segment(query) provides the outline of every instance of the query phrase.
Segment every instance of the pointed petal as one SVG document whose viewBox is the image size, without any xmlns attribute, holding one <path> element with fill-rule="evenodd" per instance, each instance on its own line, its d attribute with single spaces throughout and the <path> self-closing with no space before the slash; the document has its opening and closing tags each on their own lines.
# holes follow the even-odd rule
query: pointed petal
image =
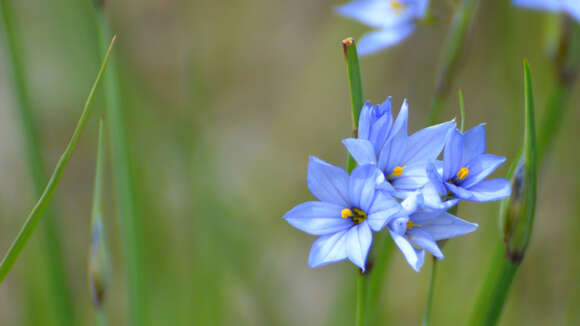
<svg viewBox="0 0 580 326">
<path fill-rule="evenodd" d="M 423 231 L 419 228 L 415 228 L 408 231 L 407 234 L 411 242 L 420 247 L 428 251 L 435 257 L 439 259 L 444 259 L 444 256 L 437 244 L 431 235 L 427 232 Z"/>
<path fill-rule="evenodd" d="M 359 55 L 362 56 L 369 55 L 399 43 L 410 36 L 414 30 L 414 26 L 412 23 L 408 23 L 383 29 L 363 35 L 360 39 L 357 47 Z"/>
<path fill-rule="evenodd" d="M 428 183 L 423 187 L 421 191 L 423 196 L 423 208 L 431 210 L 447 210 L 456 205 L 459 201 L 459 199 L 453 199 L 442 201 L 439 192 L 435 188 L 432 183 Z"/>
<path fill-rule="evenodd" d="M 451 130 L 455 129 L 456 125 L 454 120 L 425 128 L 415 133 L 409 137 L 406 150 L 403 161 L 407 164 L 407 162 L 415 162 L 415 163 L 431 161 L 436 159 L 439 155 L 444 147 L 447 136 Z"/>
<path fill-rule="evenodd" d="M 463 140 L 463 135 L 456 129 L 451 131 L 446 144 L 443 159 L 444 168 L 443 169 L 443 180 L 446 181 L 452 179 L 461 167 L 462 162 Z"/>
<path fill-rule="evenodd" d="M 408 138 L 407 133 L 408 111 L 408 105 L 406 100 L 404 100 L 403 104 L 390 132 L 389 136 L 379 154 L 379 168 L 384 171 L 386 175 L 389 175 L 392 171 L 394 167 L 403 165 L 403 158 L 407 145 Z"/>
<path fill-rule="evenodd" d="M 359 208 L 366 212 L 367 212 L 374 199 L 377 185 L 384 182 L 384 177 L 381 171 L 378 170 L 375 165 L 369 164 L 365 165 L 362 165 L 355 168 L 351 175 L 349 180 L 348 193 L 350 204 L 355 207 Z"/>
<path fill-rule="evenodd" d="M 412 220 L 417 224 L 421 225 L 420 229 L 425 232 L 429 233 L 434 240 L 437 241 L 451 238 L 463 235 L 475 231 L 478 226 L 476 223 L 471 223 L 457 217 L 444 211 L 440 211 L 438 212 L 420 212 L 413 215 Z"/>
<path fill-rule="evenodd" d="M 505 179 L 501 178 L 486 180 L 480 182 L 476 185 L 468 189 L 471 194 L 472 198 L 469 200 L 480 202 L 484 202 L 493 201 L 509 197 L 511 191 L 509 182 Z"/>
<path fill-rule="evenodd" d="M 505 162 L 507 158 L 489 154 L 482 154 L 473 159 L 468 166 L 469 173 L 466 179 L 461 182 L 461 186 L 465 188 L 469 188 L 475 185 L 487 177 L 496 170 L 497 167 Z"/>
<path fill-rule="evenodd" d="M 431 185 L 435 188 L 440 195 L 446 195 L 447 191 L 443 183 L 441 173 L 440 175 L 433 161 L 427 165 L 426 172 L 427 175 Z"/>
<path fill-rule="evenodd" d="M 370 229 L 368 223 L 364 222 L 360 224 L 351 228 L 348 232 L 346 237 L 347 247 L 347 253 L 349 260 L 364 271 L 365 271 L 366 261 L 368 254 L 372 241 L 372 234 Z"/>
<path fill-rule="evenodd" d="M 364 139 L 347 138 L 342 141 L 345 146 L 357 163 L 358 165 L 371 164 L 376 164 L 376 156 L 375 151 L 372 144 L 368 140 Z"/>
<path fill-rule="evenodd" d="M 372 230 L 377 232 L 381 230 L 391 218 L 401 210 L 401 205 L 391 196 L 385 193 L 381 192 L 377 192 L 374 202 L 369 210 L 367 219 L 368 223 Z"/>
<path fill-rule="evenodd" d="M 313 244 L 309 257 L 309 267 L 314 268 L 342 260 L 347 258 L 347 252 L 346 248 L 347 246 L 346 236 L 348 229 L 340 232 L 319 237 Z"/>
<path fill-rule="evenodd" d="M 375 152 L 378 153 L 384 144 L 390 132 L 392 126 L 393 120 L 392 111 L 388 110 L 377 120 L 373 124 L 371 132 L 369 136 L 369 140 L 373 145 Z M 376 108 L 378 110 L 385 105 L 384 104 Z M 390 98 L 388 100 L 390 103 Z M 391 105 L 386 105 L 389 107 Z"/>
<path fill-rule="evenodd" d="M 359 116 L 358 137 L 362 139 L 369 139 L 370 132 L 372 123 L 374 122 L 373 115 L 373 105 L 368 101 L 364 103 Z"/>
<path fill-rule="evenodd" d="M 412 18 L 415 11 L 407 9 L 402 12 L 397 11 L 391 4 L 390 1 L 360 0 L 355 0 L 336 8 L 337 12 L 342 15 L 359 21 L 370 26 L 379 28 L 397 25 L 404 21 Z"/>
<path fill-rule="evenodd" d="M 403 254 L 409 265 L 417 272 L 419 271 L 422 266 L 424 262 L 424 251 L 415 249 L 407 239 L 400 235 L 394 232 L 389 230 L 390 234 L 393 239 L 395 243 L 399 248 Z"/>
<path fill-rule="evenodd" d="M 426 171 L 426 163 L 411 163 L 407 164 L 402 174 L 398 177 L 394 177 L 391 182 L 394 188 L 398 190 L 411 191 L 419 190 L 421 188 L 427 183 L 429 182 Z"/>
<path fill-rule="evenodd" d="M 445 187 L 457 198 L 465 200 L 472 200 L 472 193 L 468 190 L 460 186 L 450 183 L 445 183 Z"/>
<path fill-rule="evenodd" d="M 308 187 L 312 194 L 320 200 L 323 201 L 336 204 L 345 207 L 350 207 L 348 200 L 348 181 L 349 177 L 347 173 L 342 169 L 327 163 L 311 155 L 309 163 L 307 181 Z"/>
<path fill-rule="evenodd" d="M 286 213 L 283 217 L 291 225 L 298 229 L 313 235 L 321 235 L 328 234 L 347 229 L 353 225 L 353 222 L 349 219 L 345 219 L 341 218 L 341 212 L 344 207 L 334 204 L 323 202 L 306 202 L 296 206 Z"/>
<path fill-rule="evenodd" d="M 465 166 L 472 160 L 476 157 L 480 155 L 485 153 L 486 149 L 485 130 L 485 124 L 481 124 L 465 132 L 463 136 L 463 150 L 462 165 Z"/>
</svg>

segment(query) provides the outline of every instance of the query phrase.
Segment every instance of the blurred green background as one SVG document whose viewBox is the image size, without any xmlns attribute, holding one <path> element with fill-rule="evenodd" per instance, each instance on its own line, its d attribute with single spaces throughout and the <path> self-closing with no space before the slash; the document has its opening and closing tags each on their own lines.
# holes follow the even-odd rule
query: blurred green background
<svg viewBox="0 0 580 326">
<path fill-rule="evenodd" d="M 346 261 L 311 270 L 306 263 L 313 237 L 290 227 L 281 217 L 292 206 L 312 198 L 305 184 L 309 154 L 344 167 L 346 153 L 339 140 L 350 135 L 350 105 L 340 41 L 348 36 L 360 37 L 368 28 L 332 13 L 337 1 L 195 0 L 127 0 L 108 3 L 118 40 L 116 49 L 139 205 L 139 217 L 145 230 L 149 321 L 150 325 L 352 325 L 354 316 L 354 267 Z M 578 90 L 576 86 L 561 132 L 548 153 L 540 175 L 536 223 L 532 242 L 509 298 L 501 325 L 580 325 L 580 259 L 580 217 L 578 158 Z M 467 110 L 466 128 L 487 121 L 488 151 L 513 159 L 521 143 L 523 131 L 523 91 L 521 59 L 530 58 L 539 121 L 555 78 L 544 45 L 546 14 L 516 9 L 506 0 L 482 1 L 453 89 L 463 88 Z M 99 63 L 93 2 L 86 0 L 10 0 L 18 35 L 47 174 L 52 170 L 71 135 Z M 410 131 L 424 127 L 434 87 L 440 51 L 453 12 L 444 0 L 432 6 L 437 22 L 420 27 L 408 41 L 360 61 L 366 98 L 378 103 L 390 94 L 397 109 L 405 96 L 410 102 Z M 86 277 L 90 214 L 97 138 L 97 120 L 103 113 L 101 99 L 72 158 L 53 201 L 77 325 L 95 324 Z M 433 325 L 464 325 L 487 269 L 498 233 L 498 203 L 478 204 L 462 204 L 457 215 L 480 224 L 478 232 L 446 243 L 438 277 L 433 314 Z M 15 99 L 3 50 L 0 55 L 0 251 L 6 251 L 35 201 L 15 109 Z M 44 266 L 43 220 L 0 290 L 0 325 L 57 325 Z M 393 253 L 379 307 L 381 325 L 418 325 L 421 319 L 429 274 L 429 263 L 419 274 L 412 271 L 399 252 Z M 107 206 L 106 223 L 114 273 L 105 306 L 111 325 L 127 324 L 126 284 L 112 184 L 109 179 L 106 190 Z M 457 98 L 453 93 L 446 103 L 442 121 L 458 116 Z M 507 163 L 494 175 L 504 176 Z"/>
</svg>

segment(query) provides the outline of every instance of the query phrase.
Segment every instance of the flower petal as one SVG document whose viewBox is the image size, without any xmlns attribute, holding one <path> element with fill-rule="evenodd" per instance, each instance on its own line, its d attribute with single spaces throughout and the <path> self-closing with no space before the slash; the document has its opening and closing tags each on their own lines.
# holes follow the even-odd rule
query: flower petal
<svg viewBox="0 0 580 326">
<path fill-rule="evenodd" d="M 414 191 L 419 189 L 429 182 L 426 172 L 426 164 L 418 162 L 419 163 L 411 163 L 407 164 L 402 174 L 398 177 L 394 177 L 391 181 L 394 188 L 398 190 L 410 191 Z"/>
<path fill-rule="evenodd" d="M 564 1 L 560 1 L 532 0 L 513 0 L 513 4 L 517 6 L 527 7 L 531 9 L 547 10 L 554 11 L 558 11 L 562 9 Z"/>
<path fill-rule="evenodd" d="M 364 139 L 347 138 L 342 141 L 348 151 L 359 165 L 370 164 L 376 164 L 377 161 L 375 151 L 373 145 L 368 140 Z"/>
<path fill-rule="evenodd" d="M 481 124 L 465 132 L 463 136 L 463 150 L 462 165 L 465 166 L 476 157 L 480 155 L 485 153 L 486 149 L 485 130 L 485 124 Z"/>
<path fill-rule="evenodd" d="M 347 244 L 346 247 L 348 258 L 357 266 L 362 269 L 363 273 L 365 271 L 366 261 L 368 254 L 372 241 L 372 234 L 368 224 L 364 222 L 360 224 L 351 228 L 348 232 L 346 236 L 346 240 Z"/>
<path fill-rule="evenodd" d="M 421 225 L 420 229 L 425 232 L 429 233 L 434 240 L 437 241 L 451 238 L 459 236 L 475 231 L 478 226 L 476 223 L 471 223 L 457 217 L 444 211 L 440 211 L 438 212 L 419 212 L 412 215 L 412 220 L 417 224 Z"/>
<path fill-rule="evenodd" d="M 369 140 L 373 145 L 375 152 L 378 153 L 384 144 L 390 132 L 392 126 L 393 120 L 392 112 L 390 110 L 390 104 L 385 106 L 384 102 L 381 106 L 377 106 L 377 110 L 384 110 L 385 113 L 378 118 L 374 123 L 371 131 L 369 136 Z M 389 104 L 390 102 L 390 98 L 388 98 Z"/>
<path fill-rule="evenodd" d="M 403 254 L 409 265 L 417 272 L 419 271 L 422 266 L 424 262 L 424 251 L 415 249 L 408 240 L 404 237 L 390 230 L 389 229 L 390 234 L 393 239 L 395 243 L 399 248 Z"/>
<path fill-rule="evenodd" d="M 408 105 L 406 100 L 404 100 L 400 112 L 391 129 L 389 136 L 379 154 L 379 168 L 384 171 L 386 175 L 390 175 L 394 167 L 403 165 L 403 157 L 407 144 L 408 138 L 407 133 L 408 111 Z"/>
<path fill-rule="evenodd" d="M 342 169 L 327 163 L 311 155 L 309 163 L 307 181 L 308 187 L 312 194 L 320 200 L 323 201 L 336 204 L 345 207 L 350 207 L 348 200 L 348 181 L 349 177 L 347 173 Z"/>
<path fill-rule="evenodd" d="M 345 230 L 340 232 L 319 237 L 313 244 L 309 257 L 309 266 L 313 268 L 342 260 L 347 258 L 347 240 L 346 242 L 348 230 Z"/>
<path fill-rule="evenodd" d="M 441 195 L 446 195 L 447 191 L 442 181 L 442 177 L 441 174 L 439 174 L 438 170 L 433 162 L 432 162 L 427 165 L 426 169 L 426 173 L 429 179 L 430 183 L 437 191 Z"/>
<path fill-rule="evenodd" d="M 372 230 L 377 232 L 381 230 L 391 218 L 401 210 L 401 205 L 391 196 L 385 193 L 381 192 L 377 192 L 375 199 L 371 207 L 368 212 L 367 221 Z"/>
<path fill-rule="evenodd" d="M 370 26 L 379 28 L 393 26 L 397 25 L 404 21 L 412 18 L 415 10 L 414 8 L 409 7 L 402 12 L 398 11 L 389 1 L 363 0 L 356 0 L 336 8 L 337 12 L 342 15 L 359 21 Z"/>
<path fill-rule="evenodd" d="M 420 247 L 428 251 L 435 257 L 439 259 L 444 259 L 444 256 L 437 244 L 431 235 L 420 228 L 415 228 L 408 231 L 407 234 L 411 242 Z"/>
<path fill-rule="evenodd" d="M 507 158 L 489 154 L 482 154 L 471 160 L 468 166 L 469 173 L 466 179 L 461 182 L 461 186 L 465 188 L 469 188 L 475 185 L 495 171 L 497 167 L 505 162 Z"/>
<path fill-rule="evenodd" d="M 461 167 L 462 161 L 463 143 L 464 145 L 463 135 L 459 131 L 455 129 L 450 132 L 445 148 L 443 159 L 444 168 L 443 169 L 443 181 L 447 181 L 455 177 L 455 175 Z"/>
<path fill-rule="evenodd" d="M 359 55 L 362 56 L 369 55 L 394 45 L 402 41 L 411 35 L 414 29 L 414 25 L 412 23 L 408 23 L 383 29 L 363 35 L 360 39 L 357 47 Z"/>
<path fill-rule="evenodd" d="M 485 180 L 472 187 L 468 189 L 472 196 L 470 200 L 480 202 L 484 202 L 493 201 L 509 197 L 511 191 L 509 182 L 505 179 L 501 178 L 496 178 L 498 179 Z"/>
<path fill-rule="evenodd" d="M 415 133 L 409 137 L 405 154 L 404 155 L 404 162 L 415 162 L 415 163 L 431 161 L 436 159 L 439 155 L 444 147 L 446 138 L 451 130 L 455 129 L 456 125 L 454 120 L 450 121 L 425 128 Z"/>
<path fill-rule="evenodd" d="M 349 182 L 348 192 L 350 203 L 353 207 L 359 208 L 366 212 L 367 212 L 374 199 L 377 185 L 385 181 L 382 173 L 377 169 L 375 165 L 368 164 L 366 165 L 362 165 L 355 168 L 350 177 Z"/>
<path fill-rule="evenodd" d="M 373 105 L 368 101 L 364 103 L 364 104 L 359 115 L 358 137 L 362 139 L 369 139 L 370 132 L 371 126 L 374 121 Z"/>
<path fill-rule="evenodd" d="M 472 193 L 468 190 L 460 186 L 450 183 L 445 183 L 446 188 L 456 197 L 460 199 L 467 200 L 472 200 Z"/>
<path fill-rule="evenodd" d="M 328 234 L 347 229 L 353 225 L 353 222 L 349 219 L 345 219 L 341 218 L 341 212 L 344 207 L 334 204 L 323 202 L 306 202 L 296 206 L 286 213 L 283 217 L 291 225 L 298 229 L 310 234 L 317 235 L 321 235 Z"/>
</svg>

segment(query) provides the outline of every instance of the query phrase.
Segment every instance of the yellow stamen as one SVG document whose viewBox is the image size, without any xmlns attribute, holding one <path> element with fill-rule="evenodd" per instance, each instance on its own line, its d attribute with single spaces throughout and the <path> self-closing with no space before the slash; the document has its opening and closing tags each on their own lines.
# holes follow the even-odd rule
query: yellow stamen
<svg viewBox="0 0 580 326">
<path fill-rule="evenodd" d="M 459 180 L 463 180 L 468 176 L 469 172 L 468 168 L 464 167 L 462 167 L 457 173 L 457 177 Z"/>
<path fill-rule="evenodd" d="M 392 175 L 398 177 L 402 175 L 404 170 L 406 167 L 406 165 L 402 166 L 396 166 L 393 170 Z"/>
<path fill-rule="evenodd" d="M 351 217 L 353 214 L 351 210 L 347 208 L 346 208 L 341 211 L 341 217 L 344 219 Z"/>
<path fill-rule="evenodd" d="M 406 5 L 399 1 L 395 0 L 393 1 L 391 1 L 391 5 L 394 10 L 398 12 L 399 12 L 406 8 Z"/>
<path fill-rule="evenodd" d="M 420 224 L 416 224 L 411 220 L 409 220 L 407 224 L 407 229 L 410 230 L 415 227 L 419 227 L 421 226 Z"/>
</svg>

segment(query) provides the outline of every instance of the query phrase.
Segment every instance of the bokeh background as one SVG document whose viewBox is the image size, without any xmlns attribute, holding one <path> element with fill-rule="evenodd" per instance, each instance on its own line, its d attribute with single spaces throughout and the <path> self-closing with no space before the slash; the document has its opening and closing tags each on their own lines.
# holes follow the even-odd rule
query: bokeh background
<svg viewBox="0 0 580 326">
<path fill-rule="evenodd" d="M 148 296 L 146 300 L 151 325 L 352 325 L 354 316 L 355 267 L 345 261 L 313 270 L 306 263 L 313 237 L 290 227 L 281 217 L 292 206 L 312 198 L 305 185 L 309 154 L 344 167 L 346 153 L 339 140 L 350 135 L 349 100 L 341 40 L 348 36 L 360 37 L 368 28 L 332 13 L 337 1 L 227 0 L 123 0 L 108 3 L 118 40 L 116 48 L 137 191 L 139 217 L 145 232 Z M 541 170 L 536 221 L 532 242 L 509 297 L 501 325 L 580 325 L 580 260 L 580 219 L 578 158 L 578 87 L 575 88 L 560 132 Z M 546 14 L 513 8 L 507 0 L 481 1 L 453 89 L 463 88 L 467 110 L 466 128 L 487 121 L 488 151 L 513 160 L 523 137 L 523 90 L 521 59 L 530 58 L 539 121 L 555 78 L 544 43 Z M 93 2 L 87 0 L 11 1 L 37 129 L 47 174 L 51 172 L 71 135 L 99 63 Z M 378 102 L 390 95 L 397 109 L 404 97 L 410 101 L 410 130 L 423 128 L 434 88 L 440 52 L 453 12 L 447 1 L 438 1 L 432 8 L 438 20 L 422 27 L 406 42 L 360 61 L 366 99 Z M 99 101 L 52 201 L 77 325 L 93 325 L 94 317 L 87 281 L 90 212 L 96 150 L 98 118 L 104 113 Z M 462 204 L 458 215 L 481 225 L 477 232 L 445 244 L 446 259 L 440 265 L 433 316 L 433 325 L 464 325 L 487 269 L 498 236 L 498 203 Z M 6 251 L 36 200 L 31 181 L 4 52 L 0 50 L 0 252 Z M 42 231 L 44 220 L 0 289 L 0 325 L 56 325 L 45 264 L 46 252 Z M 429 263 L 419 274 L 412 271 L 398 251 L 393 254 L 380 300 L 379 317 L 380 325 L 417 325 L 421 321 L 429 274 Z M 106 225 L 113 275 L 105 306 L 111 325 L 127 324 L 126 282 L 113 186 L 108 180 Z M 457 98 L 451 94 L 440 120 L 458 117 Z M 501 177 L 507 172 L 507 163 L 494 174 Z"/>
</svg>

